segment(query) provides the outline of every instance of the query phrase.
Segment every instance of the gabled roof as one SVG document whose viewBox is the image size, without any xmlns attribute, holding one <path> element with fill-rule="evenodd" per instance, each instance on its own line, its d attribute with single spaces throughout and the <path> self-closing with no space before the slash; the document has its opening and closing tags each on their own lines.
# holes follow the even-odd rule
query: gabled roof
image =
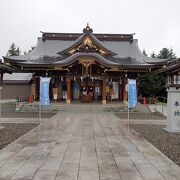
<svg viewBox="0 0 180 180">
<path fill-rule="evenodd" d="M 85 45 L 85 49 L 89 50 L 88 48 L 92 48 L 91 50 L 94 50 L 94 52 L 100 53 L 104 56 L 110 55 L 112 56 L 117 55 L 117 54 L 106 48 L 92 33 L 93 32 L 91 28 L 87 25 L 87 27 L 82 31 L 84 32 L 77 40 L 76 39 L 72 45 L 60 52 L 57 53 L 60 54 L 65 54 L 70 55 L 76 52 L 79 52 Z"/>
</svg>

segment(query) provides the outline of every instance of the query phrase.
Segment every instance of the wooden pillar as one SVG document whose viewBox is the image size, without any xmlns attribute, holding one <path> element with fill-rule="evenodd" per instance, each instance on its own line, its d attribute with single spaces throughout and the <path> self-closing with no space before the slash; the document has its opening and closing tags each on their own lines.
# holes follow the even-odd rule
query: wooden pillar
<svg viewBox="0 0 180 180">
<path fill-rule="evenodd" d="M 121 96 L 120 92 L 121 92 L 120 82 L 118 82 L 118 101 L 121 101 Z"/>
<path fill-rule="evenodd" d="M 123 87 L 124 85 L 123 92 L 123 101 L 127 101 L 128 99 L 127 94 L 128 96 L 127 91 L 127 85 L 125 84 L 129 83 L 127 81 L 127 77 L 125 77 L 124 79 L 124 83 Z"/>
<path fill-rule="evenodd" d="M 123 77 L 121 77 L 120 84 L 120 101 L 123 101 L 124 99 L 124 81 Z"/>
<path fill-rule="evenodd" d="M 71 103 L 71 81 L 70 77 L 67 77 L 66 82 L 67 80 L 67 102 L 66 100 L 67 104 L 69 104 Z"/>
<path fill-rule="evenodd" d="M 39 100 L 39 96 L 40 92 L 39 93 L 40 89 L 40 78 L 39 77 L 35 77 L 34 88 L 34 100 Z"/>
<path fill-rule="evenodd" d="M 3 73 L 1 73 L 0 81 L 0 85 L 4 84 L 3 83 Z"/>
<path fill-rule="evenodd" d="M 34 101 L 36 98 L 36 85 L 35 80 L 31 85 L 31 94 L 29 95 L 32 95 Z"/>
<path fill-rule="evenodd" d="M 106 78 L 103 78 L 102 81 L 102 104 L 106 104 Z"/>
</svg>

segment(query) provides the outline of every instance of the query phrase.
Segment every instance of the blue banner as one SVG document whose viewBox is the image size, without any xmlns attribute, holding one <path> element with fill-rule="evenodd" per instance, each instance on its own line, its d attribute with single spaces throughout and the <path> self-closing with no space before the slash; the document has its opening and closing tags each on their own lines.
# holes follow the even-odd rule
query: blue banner
<svg viewBox="0 0 180 180">
<path fill-rule="evenodd" d="M 50 104 L 49 95 L 49 83 L 51 78 L 47 77 L 40 77 L 40 102 L 42 106 L 48 106 Z"/>
<path fill-rule="evenodd" d="M 128 108 L 132 108 L 136 106 L 137 100 L 137 93 L 136 84 L 136 80 L 130 79 L 128 79 Z"/>
</svg>

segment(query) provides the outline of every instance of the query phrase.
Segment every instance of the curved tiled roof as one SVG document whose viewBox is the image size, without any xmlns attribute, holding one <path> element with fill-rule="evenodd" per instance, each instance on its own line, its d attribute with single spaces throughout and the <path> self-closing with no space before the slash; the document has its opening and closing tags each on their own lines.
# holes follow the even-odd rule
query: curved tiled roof
<svg viewBox="0 0 180 180">
<path fill-rule="evenodd" d="M 6 65 L 1 62 L 0 63 L 0 73 L 11 73 L 15 71 L 15 69 L 13 67 Z M 0 61 L 1 61 L 1 60 L 0 59 Z"/>
<path fill-rule="evenodd" d="M 124 65 L 128 66 L 137 65 L 143 65 L 164 64 L 168 60 L 147 57 L 143 55 L 138 46 L 138 42 L 136 39 L 130 38 L 133 35 L 127 35 L 128 40 L 120 39 L 120 36 L 125 37 L 126 35 L 121 36 L 116 35 L 119 39 L 115 40 L 106 40 L 106 37 L 104 40 L 100 41 L 95 35 L 91 33 L 86 34 L 86 33 L 80 35 L 76 40 L 62 39 L 53 39 L 54 35 L 48 35 L 52 38 L 43 39 L 48 36 L 46 34 L 39 38 L 36 46 L 34 50 L 30 54 L 19 56 L 4 57 L 4 60 L 8 62 L 28 64 L 58 64 L 56 63 L 62 64 L 71 61 L 75 58 L 82 56 L 92 56 L 104 63 L 108 65 Z M 63 52 L 75 46 L 79 43 L 81 43 L 86 36 L 88 36 L 92 39 L 94 44 L 95 43 L 107 51 L 112 53 L 107 56 L 102 56 L 97 53 L 92 54 L 90 53 L 82 53 L 78 52 L 72 55 L 63 54 Z M 103 35 L 101 35 L 102 40 Z"/>
<path fill-rule="evenodd" d="M 165 66 L 160 69 L 159 69 L 153 72 L 158 73 L 163 73 L 172 74 L 176 74 L 180 72 L 180 58 L 178 59 L 170 60 Z"/>
</svg>

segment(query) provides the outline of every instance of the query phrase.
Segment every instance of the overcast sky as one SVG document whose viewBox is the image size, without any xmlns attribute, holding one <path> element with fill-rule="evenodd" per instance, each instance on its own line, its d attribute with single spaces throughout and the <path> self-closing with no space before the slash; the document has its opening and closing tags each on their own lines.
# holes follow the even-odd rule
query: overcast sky
<svg viewBox="0 0 180 180">
<path fill-rule="evenodd" d="M 6 54 L 12 42 L 14 42 L 23 51 L 27 50 L 37 42 L 37 37 L 41 35 L 40 31 L 51 32 L 66 32 L 81 33 L 83 28 L 85 27 L 88 21 L 94 33 L 136 33 L 135 38 L 139 39 L 139 45 L 141 50 L 145 49 L 149 55 L 153 51 L 157 52 L 164 47 L 172 48 L 178 57 L 180 57 L 180 0 L 104 0 L 0 0 L 0 57 Z"/>
</svg>

